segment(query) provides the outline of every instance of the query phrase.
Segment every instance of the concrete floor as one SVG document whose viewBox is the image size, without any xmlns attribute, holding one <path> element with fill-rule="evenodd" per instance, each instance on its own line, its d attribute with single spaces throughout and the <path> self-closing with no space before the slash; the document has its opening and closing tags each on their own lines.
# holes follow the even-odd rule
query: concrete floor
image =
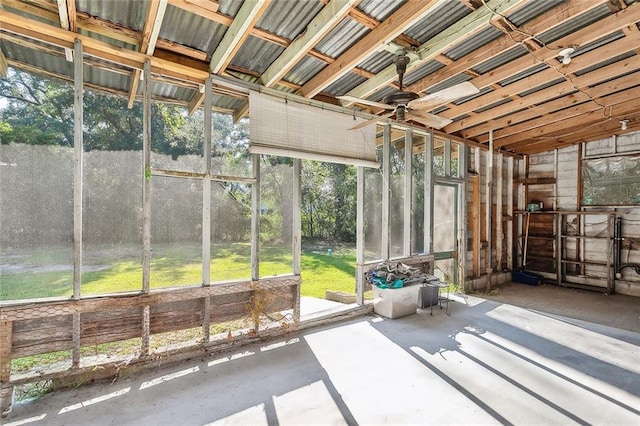
<svg viewBox="0 0 640 426">
<path fill-rule="evenodd" d="M 51 394 L 29 403 L 16 405 L 3 424 L 66 425 L 326 425 L 493 424 L 542 425 L 560 424 L 639 425 L 640 417 L 640 333 L 472 296 L 458 296 L 450 306 L 451 316 L 436 308 L 434 315 L 416 314 L 392 320 L 372 315 L 298 333 L 265 345 L 245 347 L 238 352 L 120 379 L 113 384 L 93 385 Z M 308 301 L 302 308 L 321 310 L 324 305 Z"/>
</svg>

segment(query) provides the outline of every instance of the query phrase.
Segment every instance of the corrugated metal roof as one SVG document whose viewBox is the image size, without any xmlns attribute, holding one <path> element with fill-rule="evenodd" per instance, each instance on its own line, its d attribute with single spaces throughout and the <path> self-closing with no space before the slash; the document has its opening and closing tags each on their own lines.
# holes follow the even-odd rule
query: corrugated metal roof
<svg viewBox="0 0 640 426">
<path fill-rule="evenodd" d="M 467 39 L 445 52 L 445 55 L 453 60 L 457 60 L 471 52 L 505 34 L 493 26 L 488 26 L 473 36 Z"/>
<path fill-rule="evenodd" d="M 431 60 L 413 69 L 405 75 L 404 81 L 406 85 L 410 85 L 431 74 L 441 68 L 445 66 L 445 65 L 438 61 L 434 60 Z"/>
<path fill-rule="evenodd" d="M 211 21 L 202 17 L 189 13 L 184 10 L 169 5 L 166 10 L 165 15 L 159 37 L 168 40 L 174 40 L 186 46 L 207 52 L 207 59 L 210 59 L 211 55 L 222 39 L 228 28 L 228 27 Z"/>
<path fill-rule="evenodd" d="M 300 61 L 285 75 L 284 79 L 294 84 L 303 85 L 308 81 L 316 74 L 326 67 L 326 63 L 316 58 L 310 56 L 306 56 Z"/>
<path fill-rule="evenodd" d="M 30 64 L 38 68 L 46 70 L 56 74 L 60 74 L 73 79 L 73 63 L 66 62 L 62 49 L 50 47 L 55 51 L 60 51 L 63 56 L 58 56 L 44 52 L 33 50 L 35 49 L 27 49 L 15 43 L 5 40 L 1 40 L 0 45 L 6 56 L 17 62 Z"/>
<path fill-rule="evenodd" d="M 524 7 L 520 8 L 513 12 L 506 15 L 507 19 L 516 26 L 518 27 L 535 18 L 545 12 L 565 2 L 567 0 L 544 0 L 540 1 L 533 1 L 526 3 Z"/>
<path fill-rule="evenodd" d="M 480 90 L 477 94 L 458 99 L 458 100 L 454 101 L 455 106 L 456 105 L 460 105 L 471 100 L 484 95 L 493 91 L 493 89 L 492 88 L 488 86 L 481 89 Z"/>
<path fill-rule="evenodd" d="M 575 51 L 569 56 L 573 58 L 581 55 L 624 37 L 626 35 L 621 31 L 617 31 L 597 40 L 582 46 L 577 47 Z"/>
<path fill-rule="evenodd" d="M 523 97 L 545 89 L 556 85 L 566 81 L 563 77 L 561 77 L 554 80 L 548 81 L 543 84 L 522 92 L 518 95 Z"/>
<path fill-rule="evenodd" d="M 240 48 L 230 63 L 233 65 L 258 72 L 263 73 L 269 66 L 282 52 L 284 48 L 268 41 L 249 36 Z"/>
<path fill-rule="evenodd" d="M 422 44 L 426 42 L 455 23 L 460 19 L 473 11 L 458 1 L 447 0 L 441 2 L 421 19 L 403 33 L 420 42 Z"/>
<path fill-rule="evenodd" d="M 353 88 L 366 81 L 366 78 L 360 75 L 350 72 L 349 72 L 327 87 L 323 91 L 331 94 L 336 96 L 343 95 Z"/>
<path fill-rule="evenodd" d="M 146 12 L 149 6 L 149 0 L 144 0 L 132 2 L 98 1 L 92 0 L 75 0 L 76 10 L 80 12 L 85 12 L 92 16 L 99 16 L 113 22 L 139 31 L 143 29 L 146 16 Z"/>
<path fill-rule="evenodd" d="M 374 101 L 379 102 L 384 98 L 384 97 L 397 91 L 397 89 L 391 86 L 384 86 L 382 89 L 375 92 L 370 96 L 366 99 Z"/>
<path fill-rule="evenodd" d="M 528 50 L 524 47 L 520 45 L 517 45 L 505 51 L 500 54 L 493 57 L 484 62 L 473 67 L 472 70 L 480 74 L 483 74 L 514 60 L 526 54 L 528 54 Z"/>
<path fill-rule="evenodd" d="M 595 64 L 579 71 L 575 73 L 577 77 L 578 76 L 588 73 L 603 67 L 620 61 L 637 55 L 634 50 L 629 52 L 626 52 L 604 61 Z"/>
<path fill-rule="evenodd" d="M 151 85 L 151 96 L 156 97 L 186 101 L 190 100 L 193 96 L 195 94 L 195 90 L 191 90 L 186 88 L 154 81 Z"/>
<path fill-rule="evenodd" d="M 517 81 L 535 74 L 541 71 L 549 68 L 549 65 L 545 64 L 546 63 L 541 63 L 527 69 L 523 71 L 505 79 L 497 83 L 501 85 L 501 86 L 505 86 L 513 83 Z"/>
<path fill-rule="evenodd" d="M 603 4 L 560 25 L 538 35 L 537 38 L 545 44 L 550 43 L 569 34 L 587 26 L 606 16 L 610 15 L 611 11 L 607 5 Z"/>
<path fill-rule="evenodd" d="M 5 10 L 8 12 L 16 14 L 24 17 L 28 17 L 36 21 L 52 25 L 58 26 L 59 24 L 58 22 L 54 22 L 47 19 L 41 16 L 35 16 L 31 15 L 20 9 L 17 9 L 10 6 L 4 4 L 0 1 L 0 11 Z"/>
<path fill-rule="evenodd" d="M 107 87 L 107 88 L 128 93 L 130 89 L 131 75 L 130 73 L 125 74 L 112 72 L 102 68 L 84 66 L 84 77 L 85 81 L 90 81 L 93 85 L 97 85 L 101 87 Z"/>
<path fill-rule="evenodd" d="M 105 35 L 92 33 L 90 38 L 94 39 L 129 50 L 137 50 L 137 46 L 131 45 L 133 44 L 128 43 L 108 37 Z M 83 29 L 80 29 L 79 32 L 80 34 L 87 35 L 89 32 Z"/>
<path fill-rule="evenodd" d="M 309 23 L 323 8 L 324 4 L 318 1 L 302 1 L 280 0 L 273 0 L 261 18 L 257 22 L 256 27 L 261 28 L 272 33 L 286 38 L 292 40 L 304 31 Z M 282 13 L 283 10 L 287 10 L 287 13 Z"/>
<path fill-rule="evenodd" d="M 400 7 L 408 0 L 362 0 L 356 7 L 363 12 L 379 21 L 383 21 Z"/>
<path fill-rule="evenodd" d="M 360 63 L 357 67 L 370 72 L 376 74 L 378 73 L 395 62 L 393 62 L 396 57 L 396 55 L 385 50 L 384 51 L 376 52 Z"/>
<path fill-rule="evenodd" d="M 218 12 L 226 16 L 235 17 L 237 13 L 242 6 L 243 2 L 236 0 L 218 0 L 219 5 Z"/>
<path fill-rule="evenodd" d="M 441 82 L 433 86 L 423 93 L 434 93 L 452 86 L 463 82 L 471 80 L 472 77 L 465 73 L 461 73 L 456 75 Z"/>
<path fill-rule="evenodd" d="M 489 110 L 496 107 L 513 101 L 509 98 L 505 98 L 500 100 L 496 102 L 482 107 L 474 111 L 474 112 L 479 113 Z"/>
<path fill-rule="evenodd" d="M 315 50 L 320 52 L 333 58 L 337 57 L 361 39 L 370 30 L 347 16 L 337 25 L 315 46 Z"/>
</svg>

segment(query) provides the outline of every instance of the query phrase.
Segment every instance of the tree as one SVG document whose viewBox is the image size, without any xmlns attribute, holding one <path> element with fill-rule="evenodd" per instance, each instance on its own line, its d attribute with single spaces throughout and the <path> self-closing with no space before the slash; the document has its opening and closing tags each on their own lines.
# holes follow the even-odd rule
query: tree
<svg viewBox="0 0 640 426">
<path fill-rule="evenodd" d="M 73 104 L 74 90 L 72 85 L 19 71 L 10 68 L 7 77 L 0 80 L 0 89 L 6 104 L 0 107 L 0 136 L 2 144 L 21 143 L 36 145 L 50 145 L 73 146 Z M 143 115 L 141 102 L 136 102 L 129 109 L 125 98 L 85 89 L 83 96 L 83 142 L 85 151 L 100 150 L 116 151 L 141 150 L 143 134 Z M 202 109 L 189 116 L 183 107 L 154 101 L 151 110 L 152 149 L 155 153 L 170 155 L 174 159 L 182 155 L 202 155 L 204 116 Z M 213 114 L 212 127 L 215 155 L 225 155 L 228 161 L 238 158 L 238 148 L 246 148 L 248 139 L 248 128 L 246 120 L 235 126 L 230 116 Z"/>
</svg>

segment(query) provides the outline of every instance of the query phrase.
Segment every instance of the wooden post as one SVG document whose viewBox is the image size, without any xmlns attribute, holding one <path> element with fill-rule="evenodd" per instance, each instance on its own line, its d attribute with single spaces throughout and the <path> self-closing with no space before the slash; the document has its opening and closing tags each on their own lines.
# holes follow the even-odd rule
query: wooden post
<svg viewBox="0 0 640 426">
<path fill-rule="evenodd" d="M 72 368 L 79 368 L 80 364 L 80 358 L 81 336 L 81 322 L 80 313 L 74 311 L 72 319 L 72 339 L 73 343 L 72 354 Z"/>
<path fill-rule="evenodd" d="M 383 126 L 383 168 L 382 191 L 382 209 L 381 238 L 381 251 L 382 259 L 385 260 L 389 258 L 389 235 L 390 231 L 389 226 L 390 196 L 390 153 L 391 131 L 391 126 L 387 124 Z"/>
<path fill-rule="evenodd" d="M 292 266 L 293 274 L 299 276 L 301 273 L 301 221 L 301 203 L 302 205 L 301 172 L 302 165 L 300 159 L 294 159 L 293 170 L 293 185 L 292 216 L 293 214 L 292 223 L 292 248 L 293 264 Z"/>
<path fill-rule="evenodd" d="M 496 187 L 496 242 L 496 268 L 498 272 L 503 271 L 503 235 L 504 237 L 503 228 L 503 201 L 502 203 L 503 195 L 503 154 L 497 154 Z"/>
<path fill-rule="evenodd" d="M 82 242 L 83 236 L 83 187 L 82 183 L 83 179 L 83 74 L 83 53 L 82 42 L 77 38 L 74 43 L 75 52 L 74 73 L 74 161 L 73 218 L 73 236 L 74 274 L 73 297 L 76 300 L 80 299 L 81 294 L 83 251 L 83 246 Z"/>
<path fill-rule="evenodd" d="M 11 359 L 13 322 L 11 321 L 2 320 L 0 323 L 0 414 L 4 417 L 11 411 L 12 398 L 14 386 L 10 383 L 11 373 Z"/>
<path fill-rule="evenodd" d="M 357 205 L 356 238 L 356 299 L 358 305 L 364 305 L 364 278 L 363 274 L 364 256 L 364 192 L 365 190 L 364 167 L 361 166 L 357 166 Z"/>
<path fill-rule="evenodd" d="M 212 87 L 211 78 L 205 79 L 204 110 L 204 137 L 203 146 L 204 168 L 203 193 L 202 230 L 202 284 L 206 286 L 211 284 L 211 275 L 210 271 L 211 263 L 211 166 L 212 144 Z"/>
<path fill-rule="evenodd" d="M 252 205 L 251 230 L 251 276 L 252 280 L 257 281 L 259 278 L 259 237 L 260 215 L 260 185 L 261 181 L 260 176 L 260 154 L 252 154 L 252 161 L 253 173 L 255 181 L 252 185 L 251 201 Z"/>
<path fill-rule="evenodd" d="M 434 183 L 433 178 L 433 131 L 431 131 L 425 140 L 424 165 L 424 223 L 424 253 L 433 254 L 433 190 Z"/>
<path fill-rule="evenodd" d="M 473 276 L 476 278 L 480 276 L 480 264 L 481 238 L 480 214 L 481 210 L 480 199 L 480 176 L 477 174 L 471 176 L 472 184 L 473 197 L 472 206 L 472 236 L 473 240 L 472 255 L 472 262 Z"/>
<path fill-rule="evenodd" d="M 203 152 L 204 162 L 203 199 L 202 232 L 202 282 L 203 286 L 209 286 L 211 282 L 211 173 L 212 137 L 212 83 L 210 77 L 205 80 L 204 109 L 204 131 Z M 206 295 L 203 299 L 202 308 L 202 325 L 203 341 L 205 344 L 210 342 L 210 335 L 211 299 L 210 295 Z"/>
<path fill-rule="evenodd" d="M 413 154 L 412 149 L 412 143 L 413 135 L 412 130 L 409 128 L 405 130 L 404 159 L 405 165 L 405 172 L 403 206 L 403 256 L 407 257 L 411 255 L 411 225 L 412 181 L 412 158 Z"/>
<path fill-rule="evenodd" d="M 150 227 L 150 190 L 151 168 L 151 86 L 151 69 L 149 60 L 147 59 L 144 64 L 143 76 L 144 80 L 143 89 L 143 180 L 142 191 L 143 195 L 142 218 L 142 247 L 143 253 L 142 260 L 143 276 L 142 289 L 143 293 L 149 293 L 150 289 L 150 264 L 151 260 Z"/>
<path fill-rule="evenodd" d="M 211 295 L 206 295 L 203 299 L 203 318 L 202 323 L 203 341 L 205 344 L 210 342 L 210 321 L 211 299 Z"/>
<path fill-rule="evenodd" d="M 150 306 L 145 304 L 142 308 L 142 334 L 141 353 L 141 357 L 147 357 L 150 353 Z"/>
<path fill-rule="evenodd" d="M 507 268 L 513 270 L 515 266 L 513 256 L 513 234 L 514 212 L 514 195 L 513 172 L 514 162 L 512 157 L 507 157 L 507 184 L 508 188 L 507 193 L 507 213 L 508 217 L 506 235 L 507 242 L 506 243 L 506 258 Z"/>
<path fill-rule="evenodd" d="M 493 269 L 492 254 L 492 217 L 493 189 L 493 133 L 490 129 L 489 136 L 489 151 L 487 152 L 486 173 L 486 206 L 486 215 L 485 219 L 486 223 L 486 233 L 487 249 L 485 262 L 486 264 L 487 280 L 486 287 L 487 293 L 490 289 Z"/>
</svg>

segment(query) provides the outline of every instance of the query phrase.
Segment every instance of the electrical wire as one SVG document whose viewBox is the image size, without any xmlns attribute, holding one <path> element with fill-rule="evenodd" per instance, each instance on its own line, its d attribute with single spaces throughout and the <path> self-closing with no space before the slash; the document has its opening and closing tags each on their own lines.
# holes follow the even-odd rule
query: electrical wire
<svg viewBox="0 0 640 426">
<path fill-rule="evenodd" d="M 483 6 L 495 16 L 500 17 L 505 24 L 509 27 L 509 31 L 497 25 L 493 26 L 506 35 L 516 44 L 522 45 L 533 58 L 538 62 L 547 66 L 556 72 L 572 85 L 575 91 L 582 93 L 592 102 L 599 106 L 603 111 L 606 121 L 614 119 L 619 121 L 623 119 L 613 116 L 613 107 L 604 105 L 590 94 L 578 86 L 570 75 L 564 72 L 554 65 L 537 56 L 531 46 L 523 41 L 518 41 L 513 37 L 513 33 L 518 33 L 523 35 L 530 39 L 535 41 L 544 48 L 548 48 L 546 44 L 536 36 L 520 29 L 511 22 L 506 16 L 490 7 L 485 0 L 481 0 Z M 599 122 L 586 126 L 582 126 L 578 129 L 561 135 L 534 137 L 533 139 L 543 140 L 546 139 L 556 139 L 582 132 L 586 129 L 603 124 Z M 609 108 L 609 114 L 606 113 L 607 108 Z"/>
</svg>

